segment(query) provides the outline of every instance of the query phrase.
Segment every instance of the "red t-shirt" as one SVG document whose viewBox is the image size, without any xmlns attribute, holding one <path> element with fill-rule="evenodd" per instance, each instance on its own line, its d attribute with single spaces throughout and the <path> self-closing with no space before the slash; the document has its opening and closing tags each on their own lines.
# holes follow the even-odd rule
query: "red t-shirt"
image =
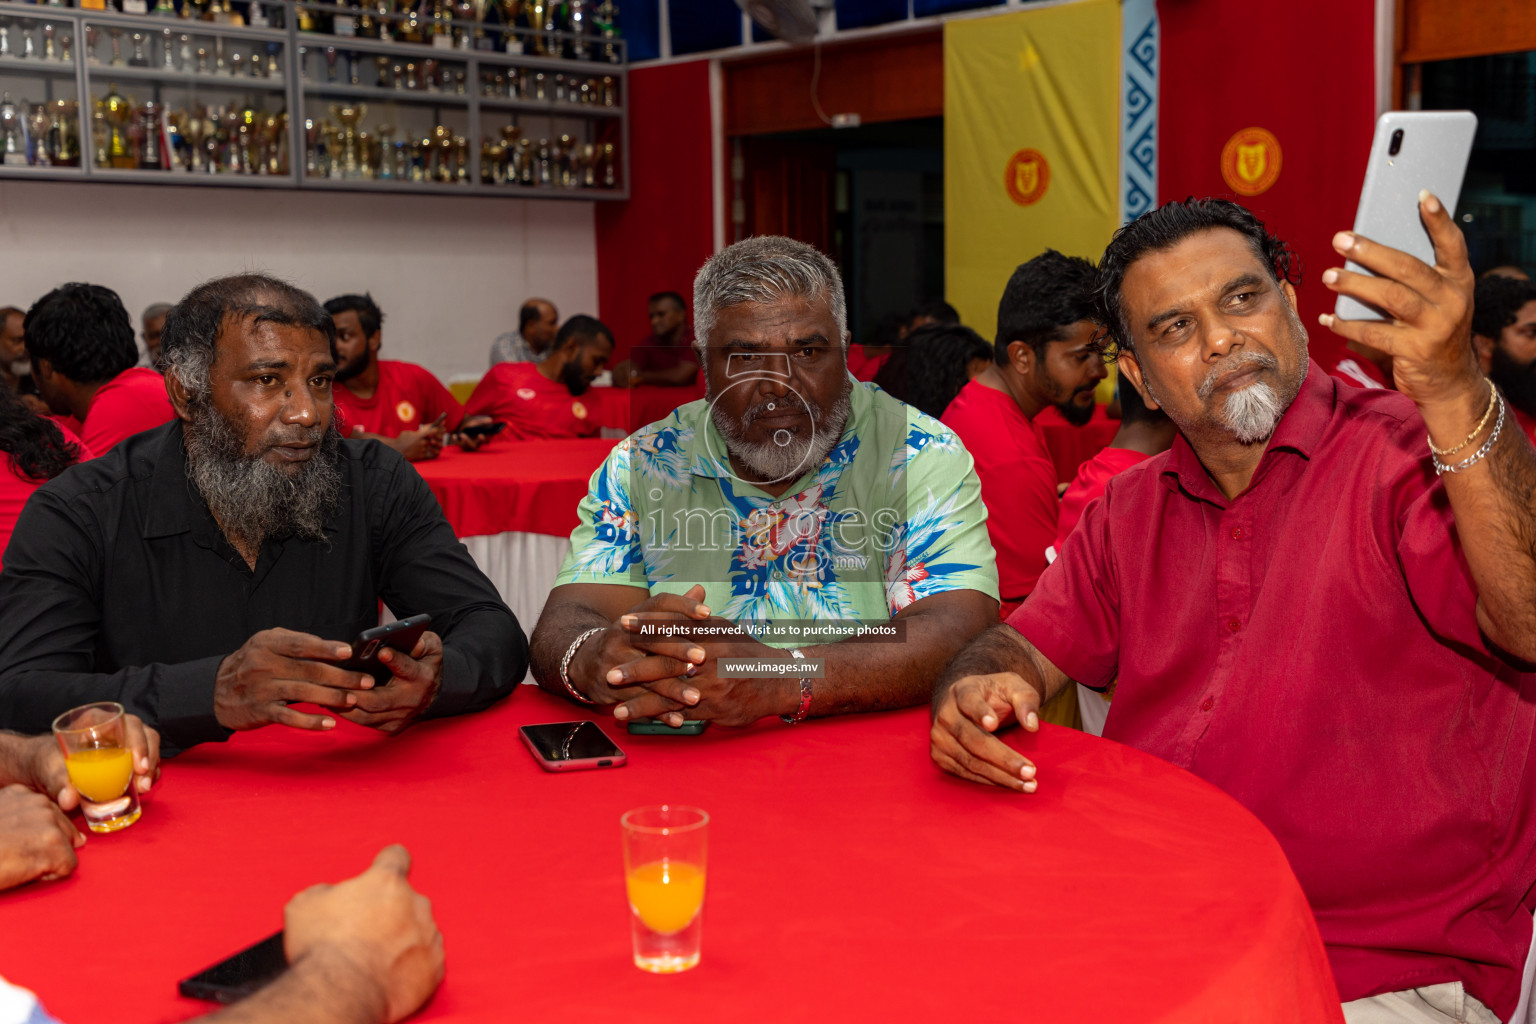
<svg viewBox="0 0 1536 1024">
<path fill-rule="evenodd" d="M 1046 565 L 1045 551 L 1055 540 L 1059 515 L 1055 467 L 1042 432 L 1020 409 L 1011 397 L 974 379 L 964 386 L 940 419 L 955 432 L 972 456 L 981 487 L 982 500 L 988 511 L 988 532 L 997 557 L 1001 599 L 1005 602 L 1028 596 Z"/>
<path fill-rule="evenodd" d="M 439 415 L 447 414 L 445 429 L 456 430 L 463 416 L 463 408 L 433 374 L 416 364 L 390 360 L 378 360 L 379 382 L 373 396 L 366 400 L 359 398 L 348 389 L 344 381 L 333 385 L 333 397 L 336 408 L 343 418 L 341 432 L 349 436 L 354 427 L 361 426 L 365 432 L 392 438 L 435 421 Z"/>
<path fill-rule="evenodd" d="M 46 481 L 32 479 L 21 474 L 9 456 L 0 454 L 6 464 L 0 471 L 0 555 L 2 555 L 11 538 L 17 520 L 26 502 L 34 491 Z M 94 455 L 79 437 L 56 417 L 47 417 L 55 422 L 67 442 L 75 444 L 80 450 L 79 461 L 87 461 Z"/>
<path fill-rule="evenodd" d="M 1311 359 L 1316 362 L 1329 374 L 1355 387 L 1374 389 L 1387 387 L 1386 378 L 1370 359 L 1351 350 L 1344 340 L 1333 334 L 1317 332 L 1309 338 L 1308 346 Z"/>
<path fill-rule="evenodd" d="M 155 370 L 145 367 L 136 367 L 126 370 L 101 387 L 94 395 L 82 425 L 81 438 L 96 457 L 106 454 L 120 441 L 135 434 L 161 425 L 174 418 L 175 412 L 168 398 L 163 377 Z"/>
<path fill-rule="evenodd" d="M 1055 548 L 1057 552 L 1061 551 L 1067 537 L 1075 527 L 1089 504 L 1102 495 L 1109 479 L 1149 458 L 1145 453 L 1129 449 L 1108 447 L 1101 450 L 1098 455 L 1083 463 L 1073 481 L 1062 494 L 1060 500 L 1060 512 Z"/>
<path fill-rule="evenodd" d="M 847 356 L 847 363 L 849 371 L 855 378 L 861 381 L 872 381 L 875 375 L 890 357 L 889 353 L 876 356 L 869 356 L 862 344 L 850 344 Z"/>
<path fill-rule="evenodd" d="M 698 360 L 693 347 L 694 334 L 691 325 L 684 324 L 676 343 L 663 342 L 653 334 L 632 347 L 629 356 L 633 368 L 640 371 L 659 371 L 672 369 L 685 361 L 697 364 Z"/>
<path fill-rule="evenodd" d="M 1431 466 L 1422 419 L 1410 399 L 1395 392 L 1344 387 L 1314 363 L 1245 492 L 1230 501 L 1216 487 L 1186 441 L 1109 480 L 1031 596 L 1008 620 L 1068 677 L 1098 688 L 1119 677 L 1104 736 L 1155 754 L 1221 787 L 1257 815 L 1282 845 L 1316 915 L 1343 1000 L 1456 980 L 1506 1020 L 1515 1008 L 1536 905 L 1535 673 L 1520 673 L 1486 653 L 1476 619 L 1477 590 L 1459 546 L 1449 501 Z"/>
<path fill-rule="evenodd" d="M 465 406 L 465 416 L 486 415 L 509 425 L 500 436 L 513 440 L 530 439 L 549 439 L 596 436 L 600 431 L 599 397 L 591 393 L 574 397 L 562 382 L 549 380 L 540 372 L 536 363 L 500 363 L 493 367 L 479 383 Z"/>
</svg>

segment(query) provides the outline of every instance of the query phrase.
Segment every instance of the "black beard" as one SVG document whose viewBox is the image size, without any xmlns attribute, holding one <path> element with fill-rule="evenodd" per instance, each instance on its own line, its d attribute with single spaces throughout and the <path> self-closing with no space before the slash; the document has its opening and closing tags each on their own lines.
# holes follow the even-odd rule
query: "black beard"
<svg viewBox="0 0 1536 1024">
<path fill-rule="evenodd" d="M 245 451 L 244 442 L 235 425 L 207 403 L 198 403 L 193 419 L 183 428 L 189 476 L 227 537 L 233 542 L 255 551 L 265 538 L 297 537 L 310 540 L 323 539 L 325 521 L 339 508 L 342 483 L 340 463 L 341 436 L 333 421 L 326 431 L 314 426 L 302 431 L 304 439 L 320 442 L 314 454 L 291 473 Z"/>
<path fill-rule="evenodd" d="M 372 362 L 372 352 L 366 349 L 357 358 L 337 368 L 334 379 L 338 383 L 354 378 L 368 369 Z"/>
<path fill-rule="evenodd" d="M 1066 421 L 1074 427 L 1081 427 L 1087 424 L 1093 417 L 1095 410 L 1095 405 L 1081 406 L 1072 401 L 1062 403 L 1056 403 L 1055 406 Z"/>
<path fill-rule="evenodd" d="M 1518 363 L 1496 344 L 1493 350 L 1488 376 L 1498 387 L 1510 404 L 1529 416 L 1536 416 L 1536 360 L 1525 364 Z"/>
<path fill-rule="evenodd" d="M 565 385 L 572 396 L 579 396 L 587 390 L 590 384 L 583 374 L 580 366 L 576 361 L 565 363 L 560 372 L 560 380 Z"/>
</svg>

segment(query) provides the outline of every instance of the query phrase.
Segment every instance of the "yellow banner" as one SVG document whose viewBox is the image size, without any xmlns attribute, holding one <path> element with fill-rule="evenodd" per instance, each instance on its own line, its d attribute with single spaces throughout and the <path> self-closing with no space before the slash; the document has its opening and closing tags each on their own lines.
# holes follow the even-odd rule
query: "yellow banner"
<svg viewBox="0 0 1536 1024">
<path fill-rule="evenodd" d="M 966 323 L 991 341 L 995 337 L 997 305 L 1013 269 L 1048 248 L 1097 261 L 1118 223 L 1120 5 L 1118 0 L 1081 0 L 993 17 L 952 19 L 944 27 L 946 295 Z"/>
</svg>

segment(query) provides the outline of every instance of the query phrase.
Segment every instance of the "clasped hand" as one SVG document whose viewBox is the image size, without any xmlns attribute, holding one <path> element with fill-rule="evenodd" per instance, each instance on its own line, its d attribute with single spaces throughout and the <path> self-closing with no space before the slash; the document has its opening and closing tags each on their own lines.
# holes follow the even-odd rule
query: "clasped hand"
<svg viewBox="0 0 1536 1024">
<path fill-rule="evenodd" d="M 653 717 L 677 727 L 687 720 L 712 720 L 724 725 L 747 725 L 769 715 L 794 710 L 786 706 L 785 681 L 726 677 L 719 675 L 719 658 L 781 658 L 784 654 L 749 637 L 730 621 L 712 616 L 708 607 L 700 603 L 705 590 L 697 585 L 682 595 L 657 594 L 631 609 L 583 646 L 572 676 L 587 680 L 586 693 L 599 704 L 614 705 L 614 717 L 621 721 Z M 697 641 L 684 636 L 652 635 L 661 624 L 702 627 L 707 626 L 726 634 L 726 638 Z"/>
<path fill-rule="evenodd" d="M 301 702 L 316 704 L 331 710 L 335 716 L 394 735 L 407 728 L 430 706 L 442 684 L 442 641 L 437 634 L 425 631 L 410 654 L 383 647 L 378 658 L 392 673 L 387 685 L 379 686 L 371 675 L 343 668 L 333 663 L 352 657 L 352 646 L 290 630 L 272 629 L 258 633 L 221 663 L 215 682 L 215 715 L 222 726 L 236 730 L 252 729 L 275 723 L 303 729 L 320 730 L 334 728 L 334 717 L 301 712 L 288 705 Z"/>
</svg>

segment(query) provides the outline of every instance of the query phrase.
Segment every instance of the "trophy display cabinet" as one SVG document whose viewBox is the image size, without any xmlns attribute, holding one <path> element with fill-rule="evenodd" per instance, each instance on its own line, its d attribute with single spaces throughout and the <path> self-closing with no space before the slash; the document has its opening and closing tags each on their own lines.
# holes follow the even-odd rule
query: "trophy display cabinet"
<svg viewBox="0 0 1536 1024">
<path fill-rule="evenodd" d="M 594 199 L 628 199 L 627 77 L 624 44 L 614 33 L 612 2 L 508 0 L 373 0 L 344 4 L 265 0 L 81 0 L 81 7 L 0 1 L 0 178 Z"/>
</svg>

